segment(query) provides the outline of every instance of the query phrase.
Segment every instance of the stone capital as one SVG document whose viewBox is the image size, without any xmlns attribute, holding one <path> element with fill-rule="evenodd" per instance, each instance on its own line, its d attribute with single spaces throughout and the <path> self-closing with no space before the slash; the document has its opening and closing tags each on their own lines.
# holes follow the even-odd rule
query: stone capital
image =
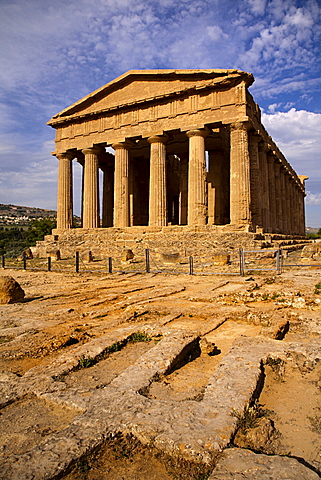
<svg viewBox="0 0 321 480">
<path fill-rule="evenodd" d="M 73 160 L 75 158 L 75 154 L 74 154 L 70 152 L 62 152 L 64 153 L 53 152 L 52 154 L 59 160 L 64 159 Z"/>
<path fill-rule="evenodd" d="M 165 144 L 167 143 L 169 139 L 167 135 L 153 135 L 147 139 L 148 143 L 152 144 L 155 143 L 160 143 Z"/>
<path fill-rule="evenodd" d="M 122 142 L 118 142 L 114 143 L 111 145 L 114 150 L 124 149 L 128 150 L 132 148 L 133 145 L 129 142 L 126 141 Z"/>
<path fill-rule="evenodd" d="M 261 140 L 258 145 L 259 149 L 259 151 L 264 152 L 262 153 L 267 153 L 268 150 L 266 142 L 262 139 Z"/>
<path fill-rule="evenodd" d="M 278 161 L 278 159 L 276 155 L 276 152 L 272 151 L 269 149 L 267 153 L 267 159 L 269 163 L 273 163 Z"/>
<path fill-rule="evenodd" d="M 86 148 L 82 150 L 82 153 L 85 155 L 91 155 L 89 154 L 97 155 L 101 153 L 102 153 L 102 149 L 99 147 L 89 147 L 91 148 Z"/>
<path fill-rule="evenodd" d="M 251 142 L 256 143 L 259 145 L 263 140 L 260 134 L 256 132 L 251 132 L 250 139 Z"/>
<path fill-rule="evenodd" d="M 209 130 L 205 128 L 202 128 L 198 129 L 193 129 L 186 132 L 186 134 L 188 138 L 195 137 L 199 136 L 205 138 L 208 136 L 209 132 Z"/>
<path fill-rule="evenodd" d="M 252 129 L 253 128 L 253 124 L 251 120 L 249 119 L 245 119 L 247 120 L 236 120 L 236 121 L 231 123 L 230 126 L 230 130 L 232 131 L 237 130 L 241 130 L 248 131 Z"/>
</svg>

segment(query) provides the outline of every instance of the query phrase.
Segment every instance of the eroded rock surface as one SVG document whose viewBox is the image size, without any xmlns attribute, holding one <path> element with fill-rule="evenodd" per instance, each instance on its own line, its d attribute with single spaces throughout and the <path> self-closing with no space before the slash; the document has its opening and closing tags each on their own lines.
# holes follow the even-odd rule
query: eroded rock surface
<svg viewBox="0 0 321 480">
<path fill-rule="evenodd" d="M 87 480 L 119 480 L 124 474 L 130 478 L 149 479 L 148 463 L 153 463 L 154 480 L 206 478 L 212 471 L 211 479 L 266 478 L 319 478 L 312 468 L 320 471 L 321 424 L 319 392 L 321 383 L 320 301 L 315 285 L 321 281 L 317 271 L 307 270 L 302 273 L 287 273 L 280 277 L 218 278 L 156 275 L 114 274 L 105 276 L 47 273 L 18 272 L 16 276 L 26 292 L 27 303 L 1 306 L 0 311 L 0 367 L 1 412 L 0 421 L 0 477 L 16 480 L 63 478 L 70 480 L 81 478 L 85 471 Z M 302 457 L 310 469 L 289 456 Z M 289 477 L 272 477 L 278 469 Z M 274 455 L 255 455 L 245 448 Z M 244 448 L 228 449 L 233 441 Z"/>
<path fill-rule="evenodd" d="M 293 458 L 277 456 L 270 456 L 262 454 L 256 454 L 250 450 L 236 449 L 227 449 L 224 453 L 223 457 L 217 464 L 214 472 L 209 478 L 209 480 L 300 480 L 316 480 L 320 478 L 319 475 Z"/>
</svg>

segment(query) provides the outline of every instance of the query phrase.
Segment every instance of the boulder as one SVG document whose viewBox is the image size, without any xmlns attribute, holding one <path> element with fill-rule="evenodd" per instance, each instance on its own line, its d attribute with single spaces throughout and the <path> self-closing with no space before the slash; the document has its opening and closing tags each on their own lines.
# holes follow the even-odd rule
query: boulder
<svg viewBox="0 0 321 480">
<path fill-rule="evenodd" d="M 122 255 L 121 260 L 123 262 L 127 262 L 131 261 L 134 257 L 134 254 L 132 250 L 130 249 L 125 249 Z"/>
<path fill-rule="evenodd" d="M 20 302 L 24 299 L 25 294 L 23 290 L 15 279 L 9 276 L 0 276 L 0 304 L 9 304 L 13 303 Z"/>
<path fill-rule="evenodd" d="M 319 260 L 321 256 L 321 242 L 317 242 L 312 244 L 310 244 L 303 247 L 301 255 L 302 259 L 308 259 Z"/>
<path fill-rule="evenodd" d="M 46 255 L 47 257 L 51 257 L 52 262 L 53 261 L 57 261 L 61 260 L 61 255 L 60 250 L 55 249 L 53 250 L 49 250 Z"/>
<path fill-rule="evenodd" d="M 257 424 L 256 426 L 245 431 L 239 430 L 236 435 L 233 442 L 236 446 L 262 452 L 263 453 L 270 454 L 281 453 L 280 448 L 278 433 L 275 428 L 272 420 L 266 417 L 262 417 L 257 420 Z"/>
<path fill-rule="evenodd" d="M 156 259 L 164 263 L 165 264 L 173 264 L 180 263 L 181 258 L 179 253 L 163 253 L 157 252 L 153 255 L 155 255 Z"/>
<path fill-rule="evenodd" d="M 33 255 L 32 250 L 29 248 L 28 248 L 24 250 L 21 255 L 19 255 L 17 259 L 20 261 L 24 259 L 24 258 L 28 259 L 32 259 L 34 258 Z"/>
<path fill-rule="evenodd" d="M 29 259 L 33 259 L 33 254 L 31 249 L 29 248 L 28 248 L 24 250 L 22 254 L 24 257 L 25 255 L 25 258 Z"/>
<path fill-rule="evenodd" d="M 230 264 L 230 255 L 228 254 L 216 254 L 212 256 L 213 260 L 213 264 L 221 266 Z"/>
</svg>

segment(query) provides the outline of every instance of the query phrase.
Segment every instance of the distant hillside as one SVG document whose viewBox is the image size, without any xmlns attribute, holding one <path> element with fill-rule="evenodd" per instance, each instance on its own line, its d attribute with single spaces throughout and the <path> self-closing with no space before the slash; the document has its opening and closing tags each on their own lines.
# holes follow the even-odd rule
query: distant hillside
<svg viewBox="0 0 321 480">
<path fill-rule="evenodd" d="M 28 225 L 32 220 L 46 218 L 50 217 L 52 218 L 56 218 L 56 210 L 51 210 L 32 207 L 20 206 L 8 204 L 0 204 L 0 225 Z"/>
<path fill-rule="evenodd" d="M 306 233 L 309 233 L 314 234 L 318 232 L 320 228 L 306 227 Z"/>
</svg>

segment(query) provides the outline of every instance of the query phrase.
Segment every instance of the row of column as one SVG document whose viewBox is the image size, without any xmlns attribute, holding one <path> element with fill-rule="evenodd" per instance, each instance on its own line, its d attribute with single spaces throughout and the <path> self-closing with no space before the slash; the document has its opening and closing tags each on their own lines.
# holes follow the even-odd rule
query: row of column
<svg viewBox="0 0 321 480">
<path fill-rule="evenodd" d="M 251 125 L 246 122 L 236 122 L 230 125 L 230 223 L 235 226 L 249 226 L 250 230 L 258 227 L 268 232 L 278 232 L 305 235 L 304 211 L 304 190 L 298 184 L 289 171 L 263 141 L 260 136 L 249 132 Z M 182 205 L 180 213 L 189 225 L 205 225 L 207 221 L 207 180 L 205 150 L 205 139 L 208 134 L 208 129 L 193 129 L 186 133 L 189 140 L 188 175 L 181 174 L 181 192 L 187 189 L 187 204 Z M 130 227 L 129 162 L 129 152 L 132 147 L 131 142 L 120 142 L 112 145 L 115 152 L 115 161 L 114 178 L 111 177 L 108 167 L 104 167 L 103 225 L 113 225 L 117 227 Z M 156 135 L 147 139 L 150 145 L 149 200 L 149 226 L 167 226 L 166 146 L 169 137 L 165 135 Z M 100 148 L 95 147 L 81 150 L 85 157 L 83 185 L 83 228 L 99 228 L 99 212 L 98 155 L 102 152 Z M 72 228 L 72 153 L 56 154 L 59 160 L 57 229 Z M 112 195 L 114 195 L 113 220 L 111 214 Z M 187 158 L 182 158 L 182 167 L 187 162 Z"/>
<path fill-rule="evenodd" d="M 250 134 L 249 141 L 251 181 L 251 202 L 252 222 L 254 226 L 262 227 L 265 232 L 305 235 L 305 223 L 304 200 L 305 196 L 304 185 L 300 185 L 297 180 L 272 150 L 270 146 L 262 141 L 261 136 Z"/>
<path fill-rule="evenodd" d="M 189 140 L 188 195 L 188 213 L 187 224 L 192 225 L 206 225 L 207 212 L 206 199 L 206 175 L 205 138 L 208 133 L 205 129 L 198 129 L 187 132 Z M 150 148 L 150 177 L 149 200 L 149 226 L 167 226 L 167 199 L 166 176 L 166 145 L 168 138 L 164 135 L 156 135 L 149 138 Z M 130 225 L 129 180 L 129 151 L 132 146 L 129 142 L 121 142 L 111 145 L 115 152 L 113 226 L 118 227 L 126 227 Z M 101 150 L 94 147 L 82 150 L 85 157 L 84 168 L 83 193 L 83 228 L 99 228 L 99 193 L 98 170 L 98 156 Z M 72 165 L 73 155 L 67 152 L 56 155 L 59 160 L 58 181 L 58 196 L 57 225 L 58 229 L 72 228 Z M 108 199 L 103 200 L 103 219 L 104 217 L 104 204 L 107 212 Z M 103 177 L 107 180 L 107 174 Z"/>
</svg>

